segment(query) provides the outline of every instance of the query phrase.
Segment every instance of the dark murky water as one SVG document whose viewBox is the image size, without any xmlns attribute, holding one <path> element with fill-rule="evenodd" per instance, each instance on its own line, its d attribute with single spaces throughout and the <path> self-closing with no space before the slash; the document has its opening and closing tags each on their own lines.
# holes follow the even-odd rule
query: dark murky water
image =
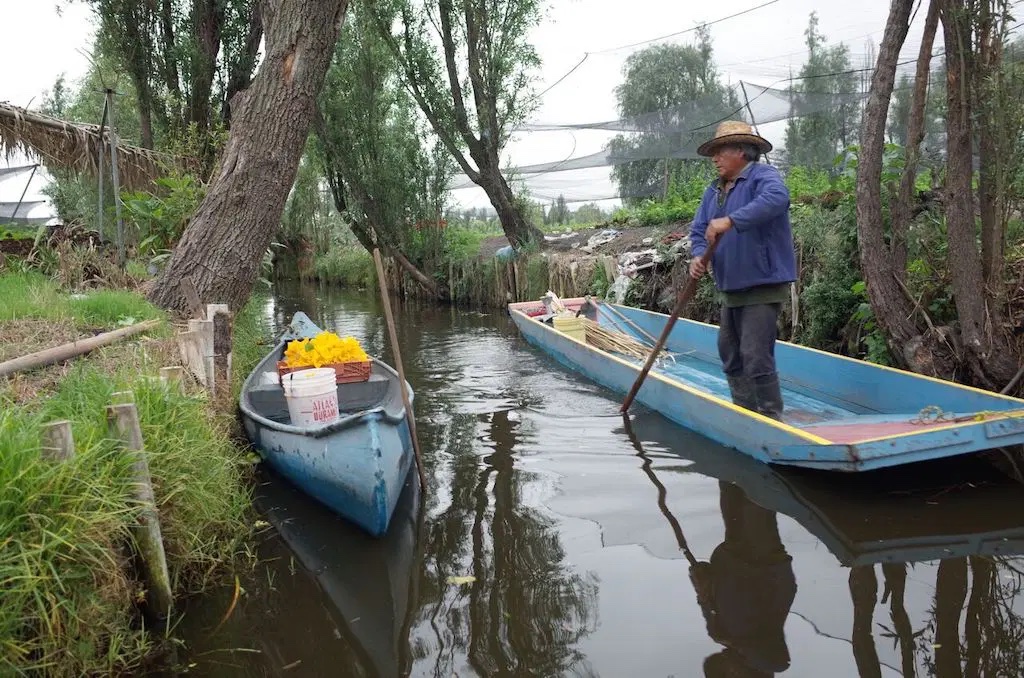
<svg viewBox="0 0 1024 678">
<path fill-rule="evenodd" d="M 258 570 L 242 580 L 244 595 L 220 627 L 234 591 L 221 591 L 187 613 L 184 629 L 192 672 L 204 675 L 369 676 L 834 676 L 1020 676 L 1024 651 L 1024 490 L 979 461 L 945 463 L 851 478 L 776 472 L 637 408 L 630 423 L 617 414 L 621 398 L 564 369 L 521 340 L 507 316 L 409 305 L 396 308 L 405 369 L 416 394 L 415 410 L 429 478 L 427 514 L 418 520 L 414 490 L 408 490 L 387 539 L 369 540 L 270 474 L 261 477 L 260 505 L 268 522 Z M 279 290 L 267 311 L 281 326 L 302 309 L 322 326 L 357 337 L 370 352 L 392 360 L 377 298 L 323 289 L 295 287 Z"/>
</svg>

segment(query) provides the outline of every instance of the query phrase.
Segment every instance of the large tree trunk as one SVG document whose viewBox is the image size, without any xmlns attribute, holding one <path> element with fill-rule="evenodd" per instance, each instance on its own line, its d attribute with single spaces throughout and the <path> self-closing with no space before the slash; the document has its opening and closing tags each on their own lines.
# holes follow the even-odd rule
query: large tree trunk
<svg viewBox="0 0 1024 678">
<path fill-rule="evenodd" d="M 532 224 L 526 216 L 522 208 L 516 204 L 515 196 L 500 170 L 496 160 L 480 172 L 476 183 L 484 190 L 496 212 L 506 237 L 514 249 L 519 250 L 532 242 L 543 246 L 544 240 L 543 233 Z"/>
<path fill-rule="evenodd" d="M 1018 128 L 1007 124 L 1007 98 L 1004 93 L 1003 70 L 1004 48 L 1008 11 L 1006 0 L 987 0 L 981 4 L 976 27 L 978 51 L 972 83 L 975 89 L 974 100 L 978 102 L 977 127 L 979 162 L 979 210 L 981 222 L 981 248 L 983 275 L 986 287 L 995 306 L 1002 308 L 1005 301 L 1006 286 L 1004 276 L 1007 216 L 1006 209 L 1006 188 L 1012 169 L 1013 145 L 1005 143 L 1005 139 L 1013 139 Z"/>
<path fill-rule="evenodd" d="M 856 183 L 856 208 L 861 265 L 874 315 L 887 337 L 892 354 L 904 365 L 912 361 L 903 355 L 905 347 L 920 334 L 914 321 L 914 310 L 901 288 L 906 269 L 898 267 L 886 243 L 882 209 L 881 176 L 886 120 L 895 79 L 896 65 L 909 28 L 909 19 L 914 0 L 892 0 L 888 18 L 862 119 Z"/>
<path fill-rule="evenodd" d="M 222 2 L 214 0 L 193 0 L 193 9 L 192 18 L 195 28 L 196 52 L 193 56 L 191 72 L 191 87 L 188 106 L 188 122 L 196 124 L 199 130 L 204 131 L 209 129 L 211 120 L 210 110 L 213 81 L 216 73 L 217 57 L 220 49 L 225 10 Z"/>
<path fill-rule="evenodd" d="M 981 259 L 976 242 L 975 202 L 973 190 L 972 143 L 972 73 L 976 76 L 972 43 L 972 18 L 962 0 L 934 0 L 940 3 L 940 17 L 943 22 L 947 69 L 947 182 L 946 217 L 949 265 L 966 364 L 978 385 L 1001 387 L 1013 377 L 1016 371 L 1014 352 L 1004 332 L 1001 310 L 986 292 Z"/>
<path fill-rule="evenodd" d="M 153 302 L 167 309 L 182 310 L 187 306 L 179 281 L 190 277 L 203 302 L 223 302 L 238 310 L 247 300 L 256 281 L 263 256 L 277 228 L 294 179 L 337 38 L 349 0 L 271 0 L 263 4 L 266 35 L 266 57 L 251 86 L 237 95 L 233 103 L 234 119 L 220 171 L 149 296 Z"/>
<path fill-rule="evenodd" d="M 905 162 L 898 193 L 891 207 L 891 243 L 890 247 L 893 268 L 899 274 L 906 270 L 907 258 L 907 235 L 913 216 L 914 190 L 920 154 L 920 147 L 925 135 L 925 126 L 924 122 L 933 45 L 938 23 L 938 3 L 930 2 L 925 22 L 917 63 L 911 104 L 907 124 L 907 132 L 905 148 Z"/>
</svg>

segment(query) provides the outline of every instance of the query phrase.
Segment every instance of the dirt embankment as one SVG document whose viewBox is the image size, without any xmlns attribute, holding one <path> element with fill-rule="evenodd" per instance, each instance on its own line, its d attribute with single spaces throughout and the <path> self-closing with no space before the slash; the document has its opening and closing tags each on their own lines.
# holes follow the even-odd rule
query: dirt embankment
<svg viewBox="0 0 1024 678">
<path fill-rule="evenodd" d="M 546 250 L 551 252 L 576 253 L 582 256 L 591 255 L 615 255 L 654 248 L 660 244 L 669 245 L 688 235 L 689 222 L 675 222 L 656 226 L 618 227 L 612 225 L 583 229 L 567 233 L 546 236 Z M 509 246 L 509 241 L 503 236 L 497 236 L 486 239 L 480 246 L 479 258 L 490 258 L 495 256 L 500 249 Z"/>
</svg>

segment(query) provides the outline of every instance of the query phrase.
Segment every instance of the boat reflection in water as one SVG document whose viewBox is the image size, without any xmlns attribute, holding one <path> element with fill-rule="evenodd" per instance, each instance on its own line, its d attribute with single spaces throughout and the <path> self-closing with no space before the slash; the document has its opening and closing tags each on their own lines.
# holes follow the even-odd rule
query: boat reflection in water
<svg viewBox="0 0 1024 678">
<path fill-rule="evenodd" d="M 655 414 L 623 419 L 622 429 L 643 461 L 641 468 L 657 489 L 659 505 L 690 565 L 689 574 L 711 638 L 723 648 L 703 661 L 704 676 L 773 676 L 789 669 L 791 652 L 783 630 L 798 589 L 791 558 L 779 536 L 778 513 L 792 518 L 827 547 L 843 567 L 849 568 L 848 586 L 853 610 L 850 643 L 859 676 L 882 676 L 884 668 L 903 676 L 1024 675 L 1024 617 L 1019 604 L 1024 564 L 1014 558 L 1024 553 L 1024 488 L 982 460 L 930 463 L 875 473 L 839 476 L 804 470 L 775 470 L 679 429 Z M 650 448 L 662 459 L 674 453 L 691 462 L 659 473 L 696 473 L 718 479 L 724 537 L 705 563 L 694 557 L 686 541 L 681 520 L 668 507 L 667 487 L 653 470 Z M 905 605 L 908 568 L 924 563 L 933 565 L 914 575 L 917 581 L 934 571 L 934 601 L 926 627 L 914 629 Z M 899 653 L 900 667 L 880 661 L 875 636 L 880 628 Z M 888 604 L 888 614 L 876 612 L 878 604 Z"/>
<path fill-rule="evenodd" d="M 359 675 L 388 677 L 406 674 L 409 670 L 408 629 L 417 592 L 419 512 L 419 484 L 415 470 L 410 470 L 399 498 L 389 530 L 383 537 L 370 537 L 353 524 L 334 514 L 278 477 L 269 477 L 257 487 L 255 503 L 301 565 L 317 581 L 332 619 L 351 651 L 334 657 L 334 664 L 329 656 L 315 671 L 326 671 L 334 675 Z M 273 645 L 295 649 L 308 643 L 298 642 L 284 629 L 277 629 L 281 636 Z"/>
</svg>

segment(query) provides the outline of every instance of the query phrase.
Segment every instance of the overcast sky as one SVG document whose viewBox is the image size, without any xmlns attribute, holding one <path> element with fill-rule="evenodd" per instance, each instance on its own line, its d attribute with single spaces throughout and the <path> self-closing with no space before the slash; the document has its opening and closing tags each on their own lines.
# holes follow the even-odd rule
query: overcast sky
<svg viewBox="0 0 1024 678">
<path fill-rule="evenodd" d="M 764 86 L 772 85 L 798 71 L 805 58 L 804 33 L 811 10 L 818 10 L 819 29 L 830 43 L 845 42 L 851 49 L 855 68 L 863 67 L 869 41 L 880 42 L 889 7 L 889 0 L 860 0 L 854 4 L 816 0 L 744 0 L 734 3 L 699 3 L 659 0 L 552 0 L 544 21 L 530 35 L 542 58 L 537 91 L 542 91 L 561 78 L 589 53 L 583 64 L 543 96 L 532 122 L 577 123 L 617 118 L 614 88 L 621 80 L 621 70 L 625 57 L 648 44 L 626 47 L 750 10 L 746 13 L 710 26 L 715 59 L 724 80 L 735 83 L 740 80 Z M 94 26 L 90 11 L 81 3 L 67 3 L 54 0 L 0 0 L 0 15 L 4 16 L 4 38 L 0 40 L 0 63 L 5 64 L 0 81 L 0 101 L 36 106 L 62 72 L 72 81 L 86 73 Z M 612 134 L 596 131 L 519 133 L 506 150 L 506 161 L 516 166 L 558 160 L 599 151 Z M 552 197 L 561 191 L 577 199 L 615 193 L 609 178 L 610 167 L 545 174 L 543 197 Z M 923 12 L 917 13 L 902 55 L 904 59 L 915 58 L 924 20 Z M 476 188 L 454 191 L 454 199 L 466 206 L 488 206 L 485 195 Z M 783 121 L 762 126 L 761 132 L 778 146 L 782 144 Z M 692 43 L 693 32 L 659 41 Z"/>
</svg>

